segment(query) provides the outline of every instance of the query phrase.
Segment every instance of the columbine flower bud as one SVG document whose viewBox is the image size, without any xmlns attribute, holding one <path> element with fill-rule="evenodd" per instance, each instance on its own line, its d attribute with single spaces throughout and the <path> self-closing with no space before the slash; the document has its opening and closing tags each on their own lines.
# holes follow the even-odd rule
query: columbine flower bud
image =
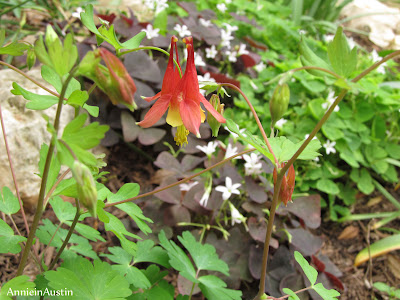
<svg viewBox="0 0 400 300">
<path fill-rule="evenodd" d="M 281 85 L 278 85 L 275 89 L 271 99 L 270 102 L 271 124 L 272 127 L 274 127 L 276 122 L 280 119 L 282 118 L 288 107 L 289 102 L 290 98 L 290 91 L 289 86 L 285 83 Z"/>
<path fill-rule="evenodd" d="M 72 169 L 72 173 L 75 180 L 76 180 L 78 196 L 79 201 L 84 207 L 88 209 L 92 216 L 96 218 L 97 214 L 96 212 L 97 206 L 97 191 L 94 179 L 88 167 L 77 160 L 75 160 Z"/>
<path fill-rule="evenodd" d="M 278 206 L 282 201 L 286 207 L 287 203 L 292 200 L 291 199 L 294 190 L 295 180 L 295 171 L 293 165 L 291 165 L 288 170 L 287 174 L 284 175 L 282 181 L 279 193 L 279 202 Z M 275 168 L 273 172 L 274 185 L 276 184 L 277 178 L 277 172 Z M 285 165 L 283 163 L 282 167 Z"/>
<path fill-rule="evenodd" d="M 35 52 L 33 48 L 32 48 L 27 51 L 27 58 L 26 62 L 29 70 L 33 67 L 36 61 L 36 56 Z"/>
<path fill-rule="evenodd" d="M 207 121 L 212 131 L 212 135 L 213 137 L 217 137 L 218 136 L 218 132 L 221 125 L 221 124 L 213 115 L 209 113 L 207 116 Z M 221 104 L 219 97 L 217 94 L 213 94 L 209 102 L 217 112 L 221 115 L 223 115 L 224 109 L 224 104 Z"/>
</svg>

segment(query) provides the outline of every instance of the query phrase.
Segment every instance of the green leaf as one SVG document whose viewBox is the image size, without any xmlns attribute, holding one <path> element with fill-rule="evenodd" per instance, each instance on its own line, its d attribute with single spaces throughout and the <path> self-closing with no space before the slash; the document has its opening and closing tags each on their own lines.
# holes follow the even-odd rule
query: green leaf
<svg viewBox="0 0 400 300">
<path fill-rule="evenodd" d="M 101 236 L 101 235 L 99 231 L 87 225 L 81 223 L 77 223 L 74 230 L 84 237 L 90 240 L 95 242 L 98 240 L 105 242 L 107 241 Z M 72 225 L 72 221 L 65 221 L 65 225 L 66 223 L 69 227 L 70 226 Z"/>
<path fill-rule="evenodd" d="M 185 247 L 189 252 L 197 267 L 199 271 L 200 270 L 219 271 L 229 277 L 229 268 L 227 264 L 219 258 L 214 247 L 209 244 L 204 244 L 204 245 L 199 242 L 197 242 L 193 235 L 190 232 L 186 231 L 182 233 L 182 237 L 178 237 L 179 240 Z"/>
<path fill-rule="evenodd" d="M 58 159 L 54 154 L 52 158 L 49 170 L 47 182 L 46 187 L 46 192 L 48 192 L 53 186 L 57 180 L 61 167 L 61 165 Z M 39 154 L 40 154 L 40 158 L 38 166 L 39 166 L 39 175 L 42 179 L 46 159 L 47 157 L 49 147 L 48 145 L 44 143 L 41 147 Z"/>
<path fill-rule="evenodd" d="M 340 75 L 347 77 L 356 69 L 357 61 L 357 49 L 355 46 L 351 51 L 350 49 L 345 36 L 343 33 L 343 28 L 339 26 L 333 41 L 329 43 L 328 47 L 328 57 L 335 72 Z"/>
<path fill-rule="evenodd" d="M 4 212 L 5 214 L 10 215 L 17 213 L 20 209 L 20 207 L 18 199 L 11 191 L 8 187 L 3 187 L 2 192 L 1 194 L 0 192 L 0 211 Z"/>
<path fill-rule="evenodd" d="M 125 236 L 128 236 L 137 239 L 141 239 L 140 237 L 126 230 L 125 226 L 124 225 L 118 218 L 111 214 L 105 211 L 105 215 L 108 217 L 109 221 L 108 223 L 105 223 L 105 229 L 114 233 L 120 241 L 121 242 L 121 246 L 129 253 L 133 255 L 135 254 L 137 249 L 137 245 L 133 242 L 127 239 Z"/>
<path fill-rule="evenodd" d="M 270 138 L 269 141 L 274 152 L 276 157 L 280 163 L 287 161 L 294 155 L 303 143 L 304 141 L 299 142 L 295 144 L 291 141 L 285 137 L 278 137 L 274 138 Z M 320 155 L 317 151 L 321 146 L 319 140 L 313 139 L 299 156 L 298 159 L 306 160 L 310 160 L 315 158 Z"/>
<path fill-rule="evenodd" d="M 5 41 L 5 28 L 1 28 L 3 29 L 0 29 L 0 47 L 3 46 L 3 45 Z"/>
<path fill-rule="evenodd" d="M 153 24 L 153 28 L 157 28 L 160 29 L 160 34 L 162 34 L 163 35 L 167 33 L 168 18 L 168 14 L 167 10 L 163 10 L 163 11 L 157 14 L 154 20 Z"/>
<path fill-rule="evenodd" d="M 242 293 L 241 291 L 232 290 L 226 288 L 226 283 L 219 278 L 213 275 L 207 275 L 199 278 L 199 286 L 205 297 L 209 300 L 222 300 L 220 299 L 229 300 L 237 300 L 241 299 Z"/>
<path fill-rule="evenodd" d="M 0 290 L 0 299 L 3 300 L 13 299 L 12 296 L 17 296 L 16 292 L 24 291 L 25 292 L 34 291 L 35 285 L 35 283 L 30 281 L 30 277 L 26 275 L 22 275 L 14 278 L 3 284 Z M 12 293 L 9 292 L 12 291 Z"/>
<path fill-rule="evenodd" d="M 41 95 L 30 92 L 26 90 L 21 87 L 15 82 L 13 82 L 12 87 L 13 85 L 14 90 L 11 90 L 11 93 L 15 95 L 22 95 L 26 100 L 31 101 L 26 104 L 26 108 L 34 110 L 44 110 L 58 103 L 58 98 L 52 95 Z"/>
<path fill-rule="evenodd" d="M 369 254 L 370 254 L 372 258 L 385 254 L 391 251 L 398 250 L 400 249 L 400 234 L 394 234 L 396 235 L 389 236 L 382 239 L 370 245 L 369 249 L 365 248 L 361 251 L 360 251 L 356 257 L 354 262 L 354 266 L 358 266 L 365 262 L 369 260 Z"/>
<path fill-rule="evenodd" d="M 159 264 L 165 267 L 166 268 L 170 268 L 170 265 L 168 261 L 169 257 L 166 251 L 160 247 L 158 246 L 154 246 L 154 242 L 151 240 L 146 240 L 142 241 L 137 242 L 137 252 L 135 256 L 134 257 L 134 263 L 147 262 L 151 262 Z"/>
<path fill-rule="evenodd" d="M 375 188 L 372 181 L 372 178 L 367 169 L 363 168 L 362 170 L 361 168 L 360 176 L 357 182 L 357 186 L 361 192 L 368 195 L 369 194 L 373 192 Z"/>
<path fill-rule="evenodd" d="M 108 299 L 120 300 L 124 299 L 132 294 L 127 280 L 116 271 L 112 269 L 108 263 L 96 260 L 92 263 L 88 260 L 77 256 L 75 259 L 64 264 L 55 271 L 48 271 L 44 273 L 46 278 L 49 282 L 49 286 L 57 290 L 58 288 L 60 290 L 66 287 L 73 291 L 73 299 L 91 299 L 95 300 Z"/>
<path fill-rule="evenodd" d="M 116 205 L 116 207 L 122 210 L 128 214 L 135 222 L 138 226 L 140 230 L 146 234 L 151 233 L 151 228 L 144 222 L 146 221 L 152 223 L 152 220 L 144 216 L 142 210 L 136 204 L 132 202 L 125 203 Z M 110 193 L 107 198 L 109 203 L 113 203 L 135 197 L 139 194 L 140 186 L 136 183 L 127 183 L 120 188 L 116 194 Z"/>
<path fill-rule="evenodd" d="M 58 93 L 61 93 L 63 82 L 60 75 L 50 66 L 46 65 L 43 65 L 41 69 L 41 74 L 44 80 L 46 81 L 54 87 Z M 73 92 L 78 91 L 76 90 L 80 91 L 81 87 L 81 83 L 80 85 L 79 81 L 74 78 L 72 78 L 68 85 L 68 86 L 65 93 L 65 98 L 69 98 Z"/>
<path fill-rule="evenodd" d="M 196 272 L 194 267 L 191 261 L 184 251 L 172 241 L 167 240 L 165 233 L 161 231 L 158 236 L 161 245 L 168 253 L 169 258 L 170 258 L 169 262 L 173 268 L 180 272 L 181 275 L 192 282 L 197 283 L 198 281 L 196 278 Z"/>
<path fill-rule="evenodd" d="M 20 56 L 24 54 L 25 50 L 29 49 L 29 45 L 25 44 L 26 43 L 13 42 L 4 47 L 0 47 L 0 55 L 7 54 L 13 56 Z"/>
<path fill-rule="evenodd" d="M 324 178 L 318 180 L 316 186 L 317 189 L 324 192 L 328 194 L 335 195 L 339 194 L 340 191 L 337 185 L 332 180 Z"/>
<path fill-rule="evenodd" d="M 139 47 L 141 42 L 144 38 L 146 35 L 146 33 L 144 32 L 139 32 L 139 33 L 130 39 L 120 45 L 123 46 L 120 48 L 129 50 L 134 49 Z"/>
<path fill-rule="evenodd" d="M 288 300 L 300 300 L 300 299 L 296 294 L 295 292 L 288 288 L 283 288 L 282 291 L 291 297 L 288 298 Z"/>
<path fill-rule="evenodd" d="M 61 223 L 66 223 L 64 222 L 69 221 L 73 220 L 76 214 L 76 208 L 69 202 L 63 201 L 61 197 L 57 196 L 55 197 L 54 197 L 49 201 L 52 207 L 54 212 Z"/>
<path fill-rule="evenodd" d="M 11 253 L 15 254 L 20 252 L 21 248 L 20 243 L 27 240 L 26 239 L 26 238 L 18 235 L 14 235 L 14 232 L 12 228 L 4 221 L 0 218 L 0 253 Z"/>
<path fill-rule="evenodd" d="M 78 107 L 82 107 L 89 97 L 87 91 L 85 91 L 75 90 L 68 99 L 68 104 L 74 106 Z"/>
<path fill-rule="evenodd" d="M 61 228 L 59 228 L 55 225 L 48 219 L 43 219 L 43 225 L 38 228 L 36 235 L 42 243 L 48 245 L 58 248 L 60 248 L 68 233 L 68 230 Z M 96 254 L 93 250 L 87 239 L 79 236 L 75 234 L 72 234 L 69 243 L 68 247 L 62 252 L 61 258 L 65 259 L 70 258 L 75 258 L 77 255 L 77 253 L 94 259 L 98 258 Z"/>
<path fill-rule="evenodd" d="M 321 284 L 323 283 L 318 283 L 312 288 L 325 300 L 337 300 L 337 296 L 338 298 L 340 295 L 340 293 L 333 289 L 327 289 Z"/>
<path fill-rule="evenodd" d="M 305 41 L 305 40 L 302 36 L 299 49 L 301 54 L 300 59 L 304 67 L 305 66 L 314 66 L 326 69 L 332 71 L 333 71 L 332 66 L 326 61 L 321 58 L 312 51 Z M 311 74 L 316 76 L 325 77 L 333 77 L 330 75 L 322 71 L 314 70 L 306 70 Z"/>
<path fill-rule="evenodd" d="M 311 285 L 314 285 L 317 279 L 318 273 L 314 268 L 310 266 L 310 265 L 307 261 L 301 254 L 300 252 L 296 251 L 295 250 L 294 255 L 296 260 L 299 264 L 306 276 L 310 282 Z"/>
<path fill-rule="evenodd" d="M 101 36 L 101 35 L 96 26 L 93 19 L 94 14 L 93 13 L 93 6 L 91 5 L 87 5 L 84 10 L 84 12 L 81 12 L 81 20 L 84 25 L 93 33 L 97 35 Z"/>
</svg>

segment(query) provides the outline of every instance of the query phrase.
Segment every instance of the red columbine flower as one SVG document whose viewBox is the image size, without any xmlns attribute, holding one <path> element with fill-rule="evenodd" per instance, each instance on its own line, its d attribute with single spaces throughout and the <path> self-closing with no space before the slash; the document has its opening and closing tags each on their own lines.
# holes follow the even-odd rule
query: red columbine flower
<svg viewBox="0 0 400 300">
<path fill-rule="evenodd" d="M 291 199 L 294 190 L 295 180 L 295 171 L 294 169 L 293 164 L 289 167 L 287 174 L 284 175 L 280 189 L 279 196 L 279 200 L 285 204 L 287 207 L 287 203 L 292 200 Z M 277 173 L 276 169 L 274 169 L 273 174 L 274 184 L 276 184 L 277 178 Z M 284 167 L 285 163 L 284 165 L 283 163 L 281 167 Z"/>
<path fill-rule="evenodd" d="M 104 76 L 102 80 L 106 79 L 105 85 L 107 86 L 106 94 L 110 97 L 111 102 L 115 105 L 121 102 L 124 102 L 132 106 L 135 106 L 134 99 L 134 94 L 137 90 L 133 80 L 129 74 L 121 61 L 113 54 L 104 48 L 100 48 L 99 53 L 101 57 L 104 61 L 108 69 L 110 77 L 108 78 Z"/>
<path fill-rule="evenodd" d="M 152 98 L 147 98 L 148 101 L 160 97 L 155 104 L 146 115 L 143 121 L 138 124 L 144 127 L 149 127 L 158 121 L 168 108 L 167 123 L 174 127 L 178 127 L 175 139 L 178 145 L 184 145 L 187 141 L 187 136 L 190 131 L 197 136 L 200 136 L 199 129 L 201 123 L 205 121 L 205 116 L 200 104 L 201 102 L 209 112 L 221 123 L 225 123 L 226 121 L 203 96 L 200 92 L 196 69 L 194 62 L 194 57 L 193 40 L 191 36 L 183 39 L 187 46 L 188 58 L 185 73 L 181 79 L 177 80 L 178 69 L 174 69 L 172 59 L 174 46 L 176 50 L 176 37 L 172 37 L 171 44 L 170 57 L 166 73 L 165 74 L 161 93 Z"/>
</svg>

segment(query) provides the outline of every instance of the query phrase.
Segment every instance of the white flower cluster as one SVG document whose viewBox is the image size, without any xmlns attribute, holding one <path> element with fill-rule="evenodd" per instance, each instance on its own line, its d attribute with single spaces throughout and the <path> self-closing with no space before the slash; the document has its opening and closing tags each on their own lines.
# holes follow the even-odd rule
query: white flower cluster
<svg viewBox="0 0 400 300">
<path fill-rule="evenodd" d="M 206 92 L 204 89 L 201 89 L 204 85 L 205 84 L 201 82 L 216 82 L 214 78 L 211 77 L 209 72 L 208 72 L 203 75 L 205 76 L 199 75 L 197 75 L 199 83 L 200 89 L 200 93 L 204 96 Z"/>
<path fill-rule="evenodd" d="M 159 28 L 154 29 L 152 24 L 148 24 L 146 28 L 147 29 L 142 29 L 146 34 L 147 39 L 150 39 L 155 38 L 159 36 L 159 34 L 158 34 L 160 30 Z"/>
<path fill-rule="evenodd" d="M 143 3 L 145 6 L 151 10 L 154 10 L 156 15 L 158 14 L 168 7 L 168 1 L 166 0 L 144 0 Z"/>
<path fill-rule="evenodd" d="M 335 96 L 335 92 L 331 90 L 329 92 L 326 100 L 327 101 L 322 104 L 322 108 L 326 110 L 329 107 L 333 104 L 336 98 Z M 334 108 L 334 112 L 338 112 L 340 110 L 339 106 L 337 106 Z"/>
</svg>

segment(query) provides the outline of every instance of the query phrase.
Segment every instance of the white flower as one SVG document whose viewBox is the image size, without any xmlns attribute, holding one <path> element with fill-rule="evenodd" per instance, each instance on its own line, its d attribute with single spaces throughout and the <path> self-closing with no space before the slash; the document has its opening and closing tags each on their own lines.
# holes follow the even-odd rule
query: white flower
<svg viewBox="0 0 400 300">
<path fill-rule="evenodd" d="M 179 185 L 180 189 L 180 191 L 188 191 L 193 187 L 199 183 L 196 181 L 192 181 L 194 182 L 187 183 L 183 183 Z"/>
<path fill-rule="evenodd" d="M 251 87 L 255 90 L 258 90 L 258 88 L 256 84 L 251 80 L 250 79 L 250 83 Z"/>
<path fill-rule="evenodd" d="M 217 9 L 223 13 L 225 13 L 225 12 L 227 9 L 227 7 L 225 3 L 220 3 L 216 5 Z"/>
<path fill-rule="evenodd" d="M 159 28 L 153 29 L 153 28 L 152 24 L 148 24 L 146 28 L 147 29 L 142 29 L 146 34 L 147 39 L 151 39 L 159 36 L 158 32 L 161 30 Z"/>
<path fill-rule="evenodd" d="M 206 66 L 205 62 L 204 62 L 202 57 L 196 52 L 194 52 L 195 65 L 198 66 Z"/>
<path fill-rule="evenodd" d="M 323 38 L 327 43 L 333 41 L 334 37 L 334 35 L 324 35 Z"/>
<path fill-rule="evenodd" d="M 228 60 L 231 62 L 236 62 L 237 60 L 237 53 L 236 51 L 232 51 L 228 50 L 224 53 L 228 56 Z"/>
<path fill-rule="evenodd" d="M 228 30 L 221 29 L 221 46 L 224 47 L 231 48 L 230 41 L 234 39 L 234 38 Z"/>
<path fill-rule="evenodd" d="M 218 52 L 216 49 L 215 45 L 212 45 L 211 48 L 207 48 L 205 49 L 206 53 L 206 58 L 209 58 L 214 59 L 216 56 Z"/>
<path fill-rule="evenodd" d="M 381 57 L 380 57 L 376 50 L 373 50 L 371 53 L 373 62 L 375 63 L 381 60 L 383 58 Z M 385 67 L 387 64 L 386 62 L 382 64 L 376 69 L 378 73 L 384 74 L 386 73 L 385 68 Z"/>
<path fill-rule="evenodd" d="M 249 54 L 249 51 L 246 50 L 246 45 L 244 44 L 240 44 L 239 48 L 237 52 L 237 53 L 239 56 L 245 54 Z"/>
<path fill-rule="evenodd" d="M 211 186 L 210 188 L 206 188 L 204 193 L 201 199 L 200 200 L 199 204 L 204 207 L 206 207 L 210 196 L 211 190 Z"/>
<path fill-rule="evenodd" d="M 155 0 L 144 0 L 143 3 L 147 8 L 153 10 L 155 6 L 156 2 L 155 4 Z"/>
<path fill-rule="evenodd" d="M 236 147 L 232 147 L 231 143 L 230 145 L 229 143 L 226 148 L 226 150 L 224 158 L 225 159 L 237 154 L 238 154 L 238 148 Z M 242 157 L 240 156 L 238 156 L 233 159 L 238 159 Z"/>
<path fill-rule="evenodd" d="M 176 24 L 174 28 L 173 29 L 177 31 L 179 36 L 182 38 L 186 36 L 190 36 L 191 34 L 191 32 L 189 31 L 187 26 L 185 25 Z"/>
<path fill-rule="evenodd" d="M 260 161 L 261 157 L 255 153 L 251 153 L 250 155 L 243 154 L 243 158 L 246 162 L 244 166 L 245 166 L 245 171 L 246 175 L 256 175 L 261 173 L 262 169 L 262 164 Z"/>
<path fill-rule="evenodd" d="M 323 147 L 325 148 L 327 156 L 328 155 L 331 153 L 336 153 L 336 149 L 334 147 L 336 144 L 336 142 L 332 142 L 328 139 L 324 145 L 323 143 Z"/>
<path fill-rule="evenodd" d="M 80 18 L 80 13 L 85 11 L 84 10 L 82 7 L 77 7 L 76 11 L 72 13 L 72 17 L 77 18 L 81 19 Z"/>
<path fill-rule="evenodd" d="M 231 0 L 225 0 L 226 5 L 227 4 L 229 4 L 233 1 Z"/>
<path fill-rule="evenodd" d="M 254 68 L 255 68 L 257 72 L 259 72 L 263 71 L 266 67 L 266 65 L 261 61 L 260 63 L 254 66 Z"/>
<path fill-rule="evenodd" d="M 226 177 L 225 184 L 225 186 L 221 186 L 221 185 L 216 187 L 215 190 L 221 192 L 222 194 L 223 192 L 222 197 L 224 201 L 230 198 L 231 195 L 234 194 L 240 195 L 240 191 L 237 189 L 242 185 L 238 183 L 232 184 L 232 181 L 230 177 Z"/>
<path fill-rule="evenodd" d="M 335 92 L 331 90 L 332 91 L 329 91 L 326 101 L 326 102 L 323 103 L 322 106 L 323 109 L 326 109 L 331 106 L 334 102 L 336 98 L 335 96 Z M 338 112 L 340 110 L 339 106 L 337 106 L 334 108 L 334 112 Z"/>
<path fill-rule="evenodd" d="M 240 213 L 229 201 L 229 204 L 231 212 L 231 226 L 234 226 L 235 223 L 240 224 L 240 223 L 245 222 L 246 218 L 241 214 Z"/>
<path fill-rule="evenodd" d="M 349 37 L 351 38 L 347 38 L 348 44 L 350 48 L 351 49 L 352 49 L 357 46 L 358 46 L 356 42 L 355 42 L 353 38 Z"/>
<path fill-rule="evenodd" d="M 199 21 L 200 24 L 205 27 L 209 27 L 211 24 L 211 20 L 206 20 L 202 18 L 200 18 Z"/>
<path fill-rule="evenodd" d="M 234 25 L 233 26 L 227 23 L 223 23 L 223 24 L 226 28 L 228 33 L 230 34 L 238 30 L 238 26 Z"/>
<path fill-rule="evenodd" d="M 288 120 L 281 118 L 283 119 L 278 120 L 275 124 L 276 127 L 282 128 L 282 127 L 287 121 Z"/>
<path fill-rule="evenodd" d="M 305 30 L 300 29 L 298 32 L 300 33 L 298 34 L 304 35 L 308 32 Z"/>
<path fill-rule="evenodd" d="M 154 2 L 156 3 L 154 4 L 156 8 L 155 12 L 156 16 L 158 14 L 168 7 L 167 0 L 159 0 Z"/>
<path fill-rule="evenodd" d="M 207 146 L 203 146 L 197 145 L 196 148 L 200 150 L 206 154 L 207 156 L 211 156 L 211 154 L 213 154 L 216 150 L 217 145 L 218 147 L 218 143 L 214 141 L 207 143 Z"/>
</svg>

